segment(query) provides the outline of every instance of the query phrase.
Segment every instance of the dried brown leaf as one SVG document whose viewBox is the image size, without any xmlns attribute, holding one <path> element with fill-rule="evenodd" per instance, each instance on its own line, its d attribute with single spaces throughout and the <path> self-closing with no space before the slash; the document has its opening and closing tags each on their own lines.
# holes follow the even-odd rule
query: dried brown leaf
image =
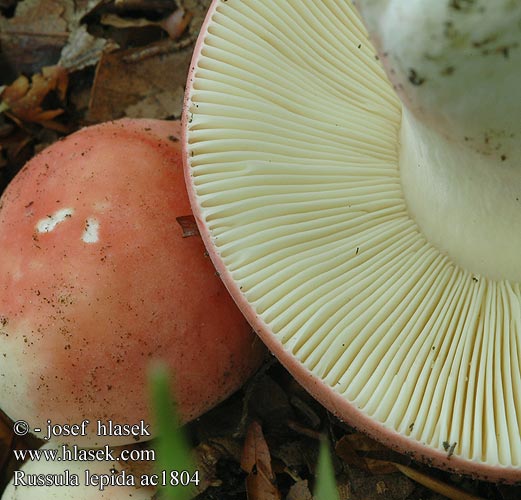
<svg viewBox="0 0 521 500">
<path fill-rule="evenodd" d="M 368 470 L 373 474 L 391 474 L 397 471 L 395 466 L 393 462 L 386 460 L 375 459 L 366 457 L 364 459 Z"/>
<path fill-rule="evenodd" d="M 249 426 L 246 434 L 241 461 L 241 468 L 247 473 L 251 473 L 255 467 L 259 467 L 266 471 L 267 476 L 271 479 L 275 479 L 271 466 L 271 455 L 266 441 L 264 437 L 261 425 L 257 421 L 253 421 Z"/>
<path fill-rule="evenodd" d="M 94 122 L 106 121 L 124 116 L 139 117 L 144 113 L 143 104 L 146 103 L 146 117 L 162 119 L 169 117 L 179 117 L 181 113 L 183 91 L 192 51 L 188 49 L 178 50 L 172 44 L 172 40 L 164 40 L 143 48 L 135 48 L 108 52 L 109 48 L 104 52 L 98 65 L 92 90 L 88 120 Z M 143 58 L 134 58 L 133 56 L 142 54 L 145 49 L 150 50 L 150 55 Z"/>
<path fill-rule="evenodd" d="M 259 423 L 255 421 L 250 424 L 245 439 L 241 461 L 241 467 L 248 475 L 246 482 L 246 486 L 249 500 L 278 500 L 282 497 L 275 484 L 275 476 L 272 469 L 270 452 Z"/>
<path fill-rule="evenodd" d="M 262 469 L 256 469 L 250 473 L 246 479 L 246 487 L 248 498 L 248 500 L 281 500 L 281 495 L 276 486 L 271 482 Z"/>
<path fill-rule="evenodd" d="M 380 475 L 369 475 L 356 469 L 352 469 L 348 477 L 342 477 L 338 478 L 340 498 L 347 500 L 413 500 L 411 495 L 415 489 L 415 485 L 413 481 L 399 473 Z"/>
<path fill-rule="evenodd" d="M 100 20 L 101 24 L 118 28 L 130 28 L 128 27 L 136 28 L 150 26 L 154 26 L 158 25 L 158 21 L 153 21 L 146 18 L 135 18 L 123 17 L 119 15 L 112 13 L 103 13 Z"/>
<path fill-rule="evenodd" d="M 131 10 L 135 11 L 140 10 L 151 10 L 158 11 L 171 10 L 174 5 L 175 7 L 175 0 L 114 0 L 114 6 L 119 10 Z"/>
<path fill-rule="evenodd" d="M 68 84 L 68 75 L 66 70 L 59 66 L 43 67 L 41 73 L 34 74 L 30 80 L 22 75 L 10 85 L 6 87 L 1 95 L 2 100 L 0 106 L 4 111 L 7 114 L 16 121 L 38 123 L 51 128 L 60 127 L 60 125 L 53 122 L 53 118 L 63 113 L 63 109 L 46 110 L 42 109 L 42 102 L 48 94 L 54 91 L 60 100 L 64 100 Z"/>
<path fill-rule="evenodd" d="M 347 434 L 342 437 L 342 441 L 349 443 L 353 450 L 358 451 L 362 451 L 366 452 L 373 451 L 385 451 L 385 452 L 389 449 L 380 443 L 361 433 L 354 433 L 352 434 Z"/>
<path fill-rule="evenodd" d="M 308 481 L 306 480 L 301 480 L 292 485 L 285 500 L 313 500 L 313 496 L 309 488 Z"/>
<path fill-rule="evenodd" d="M 88 32 L 86 26 L 82 25 L 72 30 L 66 45 L 62 48 L 59 65 L 65 68 L 70 72 L 79 70 L 89 66 L 94 66 L 99 62 L 101 55 L 107 44 L 106 40 L 102 38 L 96 38 Z"/>
<path fill-rule="evenodd" d="M 348 434 L 341 437 L 337 442 L 335 446 L 335 451 L 336 455 L 348 465 L 356 467 L 362 470 L 369 471 L 368 465 L 364 458 L 360 456 L 357 452 L 355 447 L 351 439 L 349 439 L 350 434 Z"/>
<path fill-rule="evenodd" d="M 30 87 L 29 79 L 23 75 L 22 75 L 14 81 L 11 85 L 5 86 L 3 90 L 1 95 L 2 101 L 1 109 L 9 109 L 9 102 L 15 102 L 23 98 L 27 93 Z"/>
<path fill-rule="evenodd" d="M 433 491 L 442 495 L 452 500 L 483 500 L 481 497 L 468 493 L 461 489 L 440 480 L 427 474 L 401 464 L 395 463 L 396 468 L 406 476 Z"/>
<path fill-rule="evenodd" d="M 395 473 L 396 469 L 393 462 L 387 459 L 387 455 L 392 452 L 381 444 L 362 434 L 357 433 L 353 434 L 347 434 L 341 437 L 337 442 L 335 446 L 335 451 L 338 457 L 342 459 L 345 463 L 349 465 L 373 474 L 386 474 Z M 381 457 L 365 456 L 369 453 L 372 455 L 381 455 Z"/>
<path fill-rule="evenodd" d="M 184 10 L 193 14 L 193 18 L 190 24 L 189 29 L 190 34 L 195 34 L 199 32 L 201 26 L 204 21 L 205 14 L 208 9 L 210 5 L 212 0 L 177 0 L 178 6 Z"/>
<path fill-rule="evenodd" d="M 5 19 L 0 16 L 0 44 L 2 48 L 2 53 L 9 65 L 17 74 L 24 73 L 31 74 L 37 71 L 43 66 L 54 65 L 58 61 L 62 47 L 66 44 L 69 34 L 68 23 L 72 17 L 74 9 L 74 4 L 72 0 L 27 0 L 18 3 L 14 18 Z"/>
<path fill-rule="evenodd" d="M 157 26 L 166 31 L 171 39 L 177 40 L 186 30 L 192 18 L 191 14 L 186 12 L 182 9 L 177 9 L 162 20 L 156 21 L 143 17 L 123 17 L 120 15 L 108 12 L 102 14 L 100 20 L 101 24 L 121 29 L 128 28 L 139 28 L 151 26 Z"/>
</svg>

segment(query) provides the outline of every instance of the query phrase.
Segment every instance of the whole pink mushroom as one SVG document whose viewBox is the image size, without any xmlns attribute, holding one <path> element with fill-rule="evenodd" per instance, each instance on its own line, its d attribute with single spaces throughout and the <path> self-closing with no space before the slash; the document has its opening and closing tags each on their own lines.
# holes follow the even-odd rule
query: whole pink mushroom
<svg viewBox="0 0 521 500">
<path fill-rule="evenodd" d="M 148 437 L 150 419 L 147 388 L 147 368 L 152 360 L 165 360 L 172 372 L 181 421 L 186 422 L 200 415 L 237 389 L 262 362 L 264 349 L 231 298 L 214 269 L 199 236 L 185 237 L 177 218 L 190 221 L 191 212 L 183 178 L 179 140 L 179 122 L 126 119 L 85 128 L 46 149 L 29 162 L 8 187 L 0 203 L 0 406 L 13 420 L 24 419 L 39 437 L 46 436 L 49 420 L 57 439 L 92 446 L 121 444 Z M 97 424 L 112 425 L 113 436 L 98 436 Z M 90 423 L 73 428 L 86 420 Z"/>
</svg>

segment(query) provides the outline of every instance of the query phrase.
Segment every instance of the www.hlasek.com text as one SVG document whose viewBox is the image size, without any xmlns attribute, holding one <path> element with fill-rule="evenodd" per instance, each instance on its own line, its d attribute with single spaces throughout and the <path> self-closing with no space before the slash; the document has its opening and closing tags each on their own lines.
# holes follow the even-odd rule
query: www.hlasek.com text
<svg viewBox="0 0 521 500">
<path fill-rule="evenodd" d="M 120 460 L 125 462 L 132 461 L 155 461 L 155 449 L 118 449 L 117 453 L 107 445 L 98 449 L 84 449 L 74 445 L 63 444 L 59 447 L 54 449 L 16 449 L 12 451 L 18 461 L 23 462 L 27 460 L 52 462 L 57 461 L 78 461 L 82 462 L 101 461 L 116 461 Z"/>
</svg>

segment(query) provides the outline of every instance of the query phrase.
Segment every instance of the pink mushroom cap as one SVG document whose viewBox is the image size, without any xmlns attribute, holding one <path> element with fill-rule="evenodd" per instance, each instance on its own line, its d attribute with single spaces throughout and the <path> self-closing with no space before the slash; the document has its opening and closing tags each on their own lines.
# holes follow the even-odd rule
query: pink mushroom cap
<svg viewBox="0 0 521 500">
<path fill-rule="evenodd" d="M 262 361 L 264 350 L 214 270 L 199 236 L 185 237 L 177 218 L 191 215 L 183 177 L 178 122 L 126 119 L 85 128 L 44 150 L 28 163 L 5 191 L 0 203 L 0 407 L 13 419 L 22 419 L 45 435 L 48 419 L 53 424 L 78 424 L 89 418 L 88 435 L 75 437 L 73 441 L 91 446 L 132 442 L 136 436 L 96 436 L 96 421 L 133 425 L 150 421 L 147 386 L 147 368 L 153 360 L 164 360 L 172 370 L 180 418 L 184 423 L 200 415 L 237 389 Z"/>
</svg>

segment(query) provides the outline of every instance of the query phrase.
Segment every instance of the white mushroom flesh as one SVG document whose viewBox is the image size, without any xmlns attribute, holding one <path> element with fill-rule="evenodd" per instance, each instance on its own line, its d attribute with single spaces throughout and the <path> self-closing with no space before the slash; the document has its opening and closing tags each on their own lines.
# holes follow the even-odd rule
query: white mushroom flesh
<svg viewBox="0 0 521 500">
<path fill-rule="evenodd" d="M 454 0 L 439 2 L 420 0 L 357 0 L 375 41 L 389 77 L 408 109 L 402 123 L 400 164 L 403 186 L 409 210 L 428 239 L 460 265 L 482 275 L 498 280 L 521 281 L 521 113 L 521 3 L 509 0 Z"/>
</svg>

